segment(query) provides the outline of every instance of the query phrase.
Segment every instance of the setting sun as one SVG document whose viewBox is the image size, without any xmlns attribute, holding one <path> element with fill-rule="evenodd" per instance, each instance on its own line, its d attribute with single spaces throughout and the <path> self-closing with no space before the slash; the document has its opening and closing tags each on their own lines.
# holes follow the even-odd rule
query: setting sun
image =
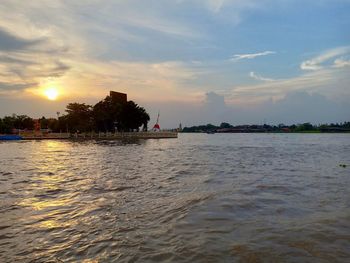
<svg viewBox="0 0 350 263">
<path fill-rule="evenodd" d="M 44 93 L 46 97 L 50 100 L 56 100 L 58 96 L 58 90 L 55 88 L 49 88 L 45 90 L 44 89 Z"/>
</svg>

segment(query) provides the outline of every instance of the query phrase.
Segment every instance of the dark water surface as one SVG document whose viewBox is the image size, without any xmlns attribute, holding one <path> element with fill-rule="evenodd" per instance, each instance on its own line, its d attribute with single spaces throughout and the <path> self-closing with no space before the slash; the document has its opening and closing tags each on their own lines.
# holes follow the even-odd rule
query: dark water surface
<svg viewBox="0 0 350 263">
<path fill-rule="evenodd" d="M 0 262 L 270 262 L 350 262 L 350 134 L 180 134 L 178 139 L 125 142 L 112 141 L 106 142 L 28 141 L 27 142 L 0 142 Z"/>
</svg>

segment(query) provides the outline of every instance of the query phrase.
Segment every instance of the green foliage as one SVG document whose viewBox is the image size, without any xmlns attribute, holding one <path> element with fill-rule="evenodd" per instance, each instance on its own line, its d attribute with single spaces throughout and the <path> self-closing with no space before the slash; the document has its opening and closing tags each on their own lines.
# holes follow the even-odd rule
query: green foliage
<svg viewBox="0 0 350 263">
<path fill-rule="evenodd" d="M 147 124 L 150 119 L 149 115 L 148 114 L 144 108 L 139 106 L 135 103 L 132 101 L 128 101 L 125 105 L 124 103 L 120 113 L 119 125 L 120 129 L 125 131 L 136 130 L 134 129 L 139 130 L 140 126 L 144 125 L 144 130 L 147 130 Z"/>
<path fill-rule="evenodd" d="M 296 132 L 309 133 L 332 132 L 350 132 L 350 122 L 345 122 L 343 123 L 321 124 L 317 126 L 312 125 L 311 123 L 295 124 L 289 126 L 284 124 L 272 125 L 266 125 L 268 124 L 260 125 L 243 125 L 233 126 L 228 123 L 221 123 L 219 127 L 211 124 L 188 127 L 184 127 L 182 131 L 185 132 L 208 132 L 212 131 L 221 132 Z M 220 130 L 224 128 L 226 130 Z"/>
<path fill-rule="evenodd" d="M 221 129 L 226 128 L 232 128 L 233 126 L 231 124 L 224 122 L 220 124 L 220 127 Z"/>
<path fill-rule="evenodd" d="M 305 123 L 297 125 L 297 128 L 296 126 L 295 131 L 310 131 L 315 130 L 314 126 L 312 124 L 308 123 Z"/>
<path fill-rule="evenodd" d="M 219 128 L 219 127 L 212 124 L 206 124 L 208 125 L 203 125 L 188 127 L 183 128 L 183 132 L 209 132 L 214 131 Z"/>
<path fill-rule="evenodd" d="M 109 96 L 108 95 L 105 99 L 99 102 L 93 107 L 93 110 L 92 115 L 93 113 L 94 126 L 95 130 L 100 131 L 114 131 L 116 126 L 118 125 L 118 120 L 120 119 L 120 115 L 122 110 L 122 104 L 119 103 L 115 101 L 113 101 L 113 98 Z"/>
<path fill-rule="evenodd" d="M 2 119 L 0 119 L 0 133 L 8 134 L 13 132 L 12 131 L 15 129 L 26 130 L 30 130 L 34 128 L 34 120 L 26 115 L 17 115 L 13 114 L 12 116 L 6 116 Z"/>
<path fill-rule="evenodd" d="M 124 103 L 120 103 L 108 95 L 105 99 L 92 106 L 84 104 L 74 103 L 67 104 L 66 114 L 59 119 L 58 124 L 52 124 L 61 127 L 59 128 L 65 130 L 64 127 L 71 132 L 88 132 L 93 130 L 106 132 L 123 131 L 139 130 L 139 128 L 143 125 L 144 129 L 147 130 L 147 125 L 150 118 L 148 114 L 144 108 L 131 101 Z"/>
<path fill-rule="evenodd" d="M 67 115 L 61 120 L 65 122 L 68 129 L 71 132 L 91 131 L 92 129 L 92 107 L 89 105 L 84 104 L 86 103 L 69 103 L 66 107 L 66 109 Z"/>
<path fill-rule="evenodd" d="M 42 129 L 48 129 L 49 123 L 49 119 L 46 119 L 43 115 L 43 117 L 39 119 L 40 127 Z"/>
</svg>

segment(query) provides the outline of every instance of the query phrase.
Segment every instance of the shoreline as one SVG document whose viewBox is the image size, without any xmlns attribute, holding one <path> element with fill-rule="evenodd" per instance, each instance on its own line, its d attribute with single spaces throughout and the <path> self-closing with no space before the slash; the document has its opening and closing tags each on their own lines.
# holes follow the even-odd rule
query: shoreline
<svg viewBox="0 0 350 263">
<path fill-rule="evenodd" d="M 249 131 L 243 132 L 245 131 L 242 131 L 238 132 L 214 132 L 209 134 L 350 134 L 350 131 L 343 131 L 335 132 L 330 131 L 326 132 L 320 131 L 302 131 L 290 132 L 270 131 L 260 131 L 262 132 L 256 131 Z M 189 134 L 208 134 L 208 132 L 182 132 L 180 133 Z"/>
<path fill-rule="evenodd" d="M 174 139 L 178 138 L 178 132 L 121 132 L 119 133 L 84 133 L 80 134 L 60 133 L 35 134 L 0 135 L 0 141 L 1 140 L 7 141 L 10 140 L 110 140 L 133 139 L 169 139 L 174 138 Z M 1 136 L 3 136 L 3 139 L 1 139 Z"/>
</svg>

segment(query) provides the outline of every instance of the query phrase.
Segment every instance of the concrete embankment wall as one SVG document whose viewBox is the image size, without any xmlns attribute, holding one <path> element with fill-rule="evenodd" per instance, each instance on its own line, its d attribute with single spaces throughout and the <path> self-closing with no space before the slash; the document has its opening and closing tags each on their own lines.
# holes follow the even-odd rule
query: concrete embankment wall
<svg viewBox="0 0 350 263">
<path fill-rule="evenodd" d="M 39 133 L 30 133 L 26 132 L 28 133 L 22 133 L 18 135 L 22 137 L 22 139 L 26 140 L 37 139 L 37 140 L 44 139 L 67 139 L 71 138 L 71 135 L 68 133 L 43 133 L 37 132 Z"/>
<path fill-rule="evenodd" d="M 30 140 L 61 139 L 83 139 L 87 140 L 92 139 L 103 139 L 107 140 L 120 139 L 158 139 L 173 138 L 177 138 L 178 136 L 177 132 L 120 132 L 116 133 L 83 133 L 79 134 L 59 133 L 37 134 L 26 135 L 22 135 L 22 138 L 26 140 Z"/>
</svg>

